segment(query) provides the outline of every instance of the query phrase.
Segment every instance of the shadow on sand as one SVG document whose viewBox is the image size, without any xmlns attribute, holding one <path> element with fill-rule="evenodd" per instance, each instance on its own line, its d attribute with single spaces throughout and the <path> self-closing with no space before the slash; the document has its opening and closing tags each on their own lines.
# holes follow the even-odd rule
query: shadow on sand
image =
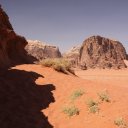
<svg viewBox="0 0 128 128">
<path fill-rule="evenodd" d="M 54 90 L 55 90 L 55 88 L 52 84 L 44 85 L 37 85 L 35 82 L 35 80 L 39 77 L 44 77 L 34 72 L 29 72 L 21 70 L 11 69 L 12 70 L 1 71 L 0 74 L 0 128 L 53 128 L 53 126 L 48 122 L 48 118 L 40 111 L 48 107 L 50 103 L 55 101 L 53 95 L 51 91 Z"/>
</svg>

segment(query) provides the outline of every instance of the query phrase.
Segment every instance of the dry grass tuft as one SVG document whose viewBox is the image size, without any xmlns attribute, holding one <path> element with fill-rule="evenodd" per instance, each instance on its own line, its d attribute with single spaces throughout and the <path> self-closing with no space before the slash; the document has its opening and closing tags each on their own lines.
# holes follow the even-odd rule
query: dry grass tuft
<svg viewBox="0 0 128 128">
<path fill-rule="evenodd" d="M 103 92 L 98 93 L 99 98 L 101 101 L 110 102 L 110 98 L 108 93 L 105 89 L 105 91 L 101 91 Z"/>
<path fill-rule="evenodd" d="M 100 112 L 99 111 L 98 103 L 92 99 L 89 99 L 86 104 L 87 104 L 89 112 L 92 113 Z"/>
<path fill-rule="evenodd" d="M 71 67 L 71 63 L 67 60 L 62 58 L 57 58 L 53 59 L 51 58 L 47 58 L 49 59 L 45 59 L 41 61 L 40 60 L 40 64 L 47 67 L 51 67 L 55 70 L 59 72 L 64 72 L 62 73 L 68 74 L 69 72 L 75 75 L 74 71 Z"/>
<path fill-rule="evenodd" d="M 121 117 L 119 117 L 114 120 L 114 124 L 121 128 L 128 128 L 128 127 L 125 122 L 123 118 Z"/>
<path fill-rule="evenodd" d="M 77 98 L 82 96 L 85 92 L 83 90 L 79 89 L 80 90 L 75 90 L 71 95 L 71 100 L 76 100 Z"/>
<path fill-rule="evenodd" d="M 63 109 L 63 113 L 67 114 L 69 117 L 76 115 L 79 115 L 79 109 L 78 108 L 74 106 L 69 106 L 71 107 L 66 107 Z"/>
</svg>

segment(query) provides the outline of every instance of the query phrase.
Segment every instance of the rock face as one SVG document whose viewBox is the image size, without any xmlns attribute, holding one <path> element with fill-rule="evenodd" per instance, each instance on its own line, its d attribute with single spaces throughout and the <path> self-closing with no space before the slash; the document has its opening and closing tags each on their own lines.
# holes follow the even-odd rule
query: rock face
<svg viewBox="0 0 128 128">
<path fill-rule="evenodd" d="M 61 57 L 61 54 L 58 47 L 49 45 L 44 43 L 37 40 L 33 41 L 34 40 L 28 40 L 28 43 L 25 48 L 30 55 L 38 59 L 39 60 L 41 60 L 47 58 L 57 58 Z"/>
<path fill-rule="evenodd" d="M 79 64 L 83 69 L 94 68 L 113 68 L 115 69 L 126 68 L 126 66 L 123 60 L 126 59 L 126 53 L 125 49 L 121 43 L 117 41 L 112 40 L 98 36 L 92 36 L 84 41 L 80 50 L 79 63 L 81 64 Z"/>
<path fill-rule="evenodd" d="M 78 62 L 80 51 L 81 46 L 75 46 L 73 47 L 67 52 L 63 54 L 63 57 L 69 60 L 74 67 L 76 67 L 78 64 Z"/>
<path fill-rule="evenodd" d="M 27 59 L 27 54 L 25 50 L 24 49 L 24 48 L 27 43 L 24 37 L 22 37 L 16 34 L 13 29 L 12 26 L 9 21 L 9 17 L 7 15 L 0 6 L 0 66 L 1 68 L 4 67 L 11 65 L 11 64 L 22 63 L 22 62 L 26 63 L 30 60 Z"/>
</svg>

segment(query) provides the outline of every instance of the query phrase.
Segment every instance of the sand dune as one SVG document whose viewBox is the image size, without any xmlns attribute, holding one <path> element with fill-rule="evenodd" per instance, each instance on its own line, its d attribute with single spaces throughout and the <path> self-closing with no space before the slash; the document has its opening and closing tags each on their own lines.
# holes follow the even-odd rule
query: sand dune
<svg viewBox="0 0 128 128">
<path fill-rule="evenodd" d="M 74 76 L 70 75 L 66 75 L 62 73 L 59 73 L 50 68 L 46 68 L 42 67 L 39 65 L 20 65 L 13 68 L 15 69 L 29 71 L 33 71 L 40 75 L 44 76 L 44 78 L 40 77 L 36 80 L 36 86 L 41 86 L 49 84 L 51 84 L 55 86 L 55 90 L 52 91 L 55 102 L 51 103 L 50 104 L 46 109 L 42 109 L 42 111 L 47 118 L 48 116 L 48 120 L 53 127 L 56 128 L 85 128 L 83 127 L 92 128 L 114 128 L 118 127 L 114 124 L 114 120 L 118 117 L 123 117 L 126 121 L 128 124 L 128 84 L 127 86 L 128 80 L 128 70 L 115 70 L 117 71 L 104 70 L 99 72 L 99 70 L 77 71 L 77 75 L 81 77 L 81 78 Z M 110 103 L 104 102 L 99 104 L 99 109 L 100 107 L 99 113 L 93 114 L 88 111 L 88 106 L 87 108 L 86 101 L 90 98 L 92 98 L 98 101 L 99 101 L 97 94 L 103 90 L 105 89 L 108 91 L 111 101 Z M 75 105 L 79 110 L 80 111 L 79 115 L 73 116 L 70 118 L 62 112 L 63 108 L 66 106 L 72 106 L 70 105 Z M 74 101 L 72 103 L 70 97 L 74 90 L 79 90 L 77 89 L 81 89 L 86 93 Z M 46 94 L 46 98 L 47 100 L 47 96 Z"/>
<path fill-rule="evenodd" d="M 117 86 L 117 85 L 122 87 L 123 86 L 128 87 L 127 82 L 128 84 L 128 69 L 115 70 L 111 69 L 112 70 L 107 69 L 103 70 L 104 69 L 91 69 L 89 70 L 85 70 L 87 71 L 81 70 L 76 70 L 76 73 L 80 78 L 93 81 L 96 82 L 106 84 L 113 85 Z"/>
</svg>

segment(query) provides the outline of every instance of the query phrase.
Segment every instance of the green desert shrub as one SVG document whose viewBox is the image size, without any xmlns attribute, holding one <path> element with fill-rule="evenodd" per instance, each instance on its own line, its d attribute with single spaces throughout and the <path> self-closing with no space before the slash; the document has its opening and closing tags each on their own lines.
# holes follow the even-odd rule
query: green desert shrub
<svg viewBox="0 0 128 128">
<path fill-rule="evenodd" d="M 91 107 L 90 106 L 89 111 L 90 113 L 94 113 L 99 112 L 99 107 L 96 105 L 95 105 Z"/>
<path fill-rule="evenodd" d="M 92 107 L 93 106 L 98 105 L 98 103 L 92 99 L 88 99 L 88 101 L 86 103 L 88 107 Z"/>
<path fill-rule="evenodd" d="M 123 118 L 121 117 L 119 117 L 114 120 L 114 124 L 122 128 L 128 128 Z"/>
<path fill-rule="evenodd" d="M 84 94 L 84 91 L 80 89 L 75 91 L 71 94 L 71 100 L 75 100 L 76 99 Z"/>
<path fill-rule="evenodd" d="M 89 99 L 86 104 L 87 104 L 89 112 L 92 113 L 100 112 L 99 111 L 98 103 L 92 99 Z"/>
<path fill-rule="evenodd" d="M 110 101 L 109 95 L 107 91 L 103 91 L 99 93 L 98 94 L 98 95 L 101 101 L 111 102 Z"/>
<path fill-rule="evenodd" d="M 70 117 L 74 115 L 78 115 L 79 113 L 79 109 L 78 108 L 74 106 L 69 106 L 71 107 L 66 107 L 63 109 L 63 113 L 69 116 Z"/>
<path fill-rule="evenodd" d="M 66 74 L 68 74 L 69 71 L 71 73 L 74 74 L 74 70 L 71 68 L 71 64 L 68 60 L 61 58 L 57 58 L 53 59 L 51 58 L 47 58 L 49 59 L 45 59 L 41 61 L 40 60 L 40 64 L 47 67 L 52 67 L 54 70 L 65 73 Z"/>
</svg>

